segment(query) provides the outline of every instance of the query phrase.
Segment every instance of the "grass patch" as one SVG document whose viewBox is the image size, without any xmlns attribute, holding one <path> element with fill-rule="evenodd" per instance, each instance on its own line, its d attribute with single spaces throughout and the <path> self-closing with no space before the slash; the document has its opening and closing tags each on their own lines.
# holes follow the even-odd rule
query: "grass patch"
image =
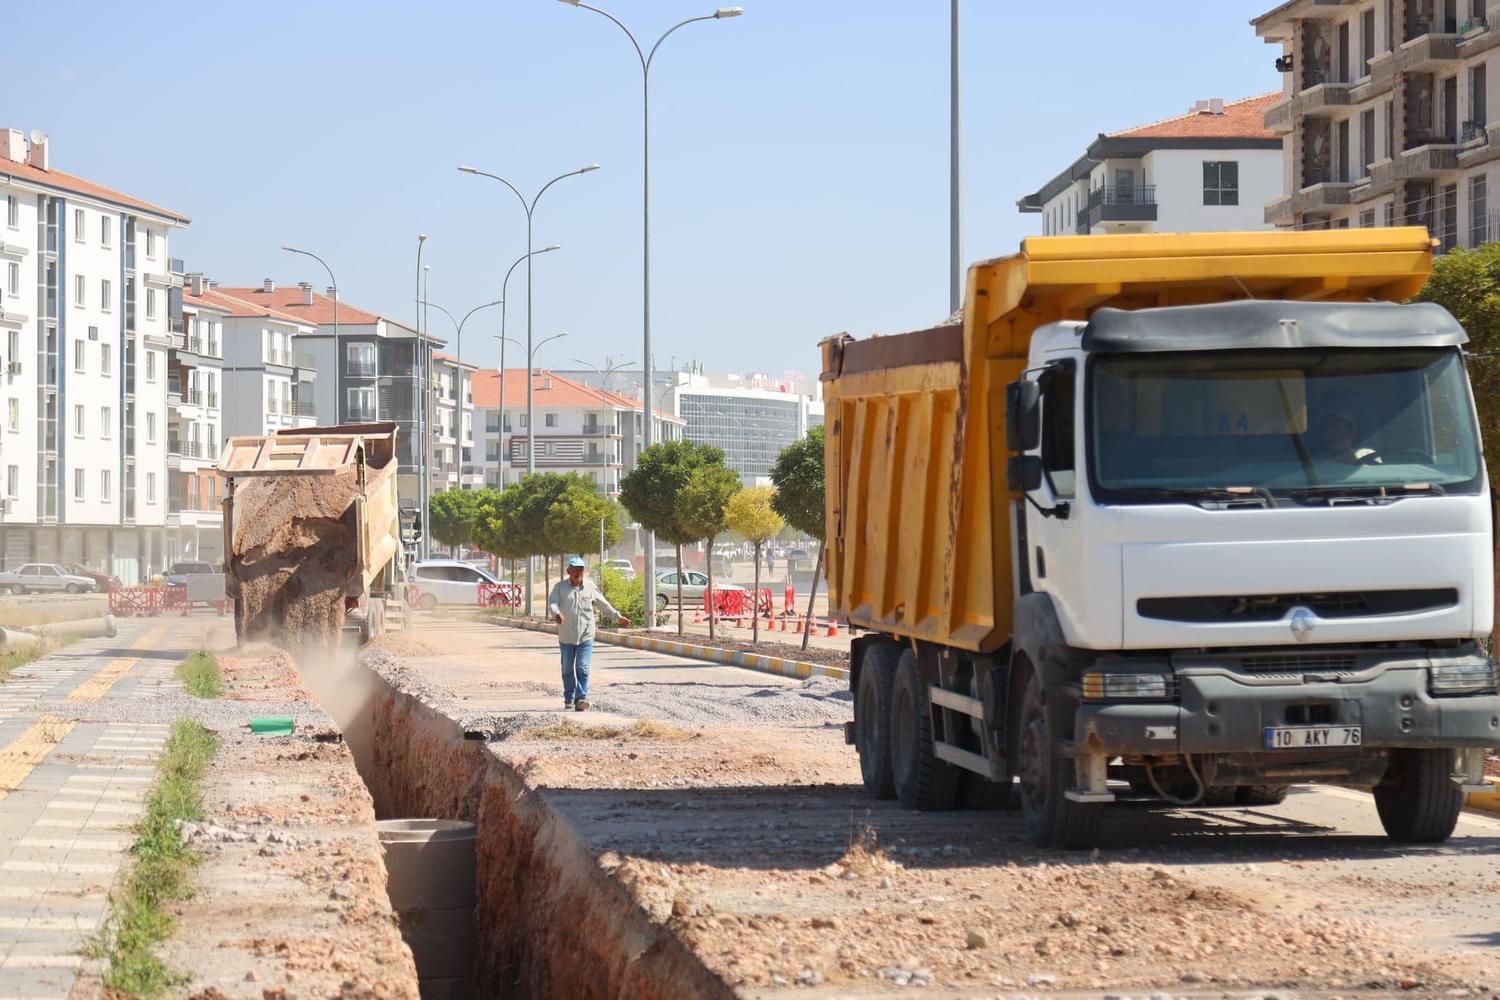
<svg viewBox="0 0 1500 1000">
<path fill-rule="evenodd" d="M 570 740 L 584 739 L 593 740 L 684 740 L 698 738 L 699 733 L 671 726 L 651 720 L 639 720 L 627 727 L 617 727 L 579 724 L 570 720 L 562 720 L 555 723 L 529 730 L 526 735 L 541 739 Z"/>
<path fill-rule="evenodd" d="M 221 697 L 223 690 L 223 675 L 216 657 L 205 650 L 200 650 L 191 655 L 176 667 L 176 675 L 189 693 L 199 698 L 208 699 Z"/>
<path fill-rule="evenodd" d="M 200 857 L 181 841 L 177 820 L 202 820 L 202 780 L 217 750 L 219 738 L 197 723 L 183 720 L 173 725 L 132 851 L 134 863 L 124 882 L 112 896 L 112 912 L 99 938 L 91 944 L 91 954 L 108 960 L 103 982 L 105 989 L 135 996 L 154 997 L 182 981 L 155 956 L 154 947 L 170 935 L 173 923 L 166 906 L 188 897 L 191 873 Z"/>
<path fill-rule="evenodd" d="M 0 654 L 0 683 L 5 682 L 13 671 L 34 661 L 47 652 L 41 648 L 31 650 L 11 652 Z"/>
</svg>

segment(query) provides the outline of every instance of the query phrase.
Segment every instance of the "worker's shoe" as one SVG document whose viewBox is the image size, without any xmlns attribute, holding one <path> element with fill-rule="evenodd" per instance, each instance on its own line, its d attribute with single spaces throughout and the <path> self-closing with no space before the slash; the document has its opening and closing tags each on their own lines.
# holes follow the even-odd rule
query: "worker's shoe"
<svg viewBox="0 0 1500 1000">
<path fill-rule="evenodd" d="M 570 699 L 564 699 L 564 711 L 571 710 L 574 708 L 574 701 Z"/>
<path fill-rule="evenodd" d="M 590 704 L 586 698 L 581 698 L 576 701 L 574 706 L 577 711 L 581 712 L 589 710 Z"/>
</svg>

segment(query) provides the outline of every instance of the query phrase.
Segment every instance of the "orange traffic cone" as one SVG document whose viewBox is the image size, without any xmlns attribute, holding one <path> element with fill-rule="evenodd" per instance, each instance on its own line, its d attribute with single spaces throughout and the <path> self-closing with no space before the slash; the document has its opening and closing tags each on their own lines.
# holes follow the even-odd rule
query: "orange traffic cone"
<svg viewBox="0 0 1500 1000">
<path fill-rule="evenodd" d="M 828 629 L 826 635 L 828 637 L 836 637 L 838 634 L 838 628 L 836 620 L 830 617 L 828 621 Z"/>
</svg>

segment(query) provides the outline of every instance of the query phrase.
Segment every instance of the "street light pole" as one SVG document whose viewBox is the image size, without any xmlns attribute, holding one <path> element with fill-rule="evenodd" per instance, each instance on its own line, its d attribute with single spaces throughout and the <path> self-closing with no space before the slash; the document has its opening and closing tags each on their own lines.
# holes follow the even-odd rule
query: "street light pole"
<svg viewBox="0 0 1500 1000">
<path fill-rule="evenodd" d="M 560 0 L 564 3 L 599 14 L 615 24 L 629 39 L 639 57 L 643 76 L 643 393 L 644 424 L 642 450 L 651 446 L 653 437 L 651 421 L 650 393 L 653 379 L 651 341 L 650 274 L 649 82 L 649 73 L 655 54 L 664 40 L 679 29 L 691 23 L 737 17 L 743 13 L 743 7 L 721 7 L 711 14 L 688 18 L 666 29 L 647 53 L 627 26 L 608 11 L 577 0 Z M 648 585 L 654 585 L 655 573 L 654 533 L 647 531 L 644 561 L 645 574 Z M 655 624 L 655 603 L 647 602 L 645 617 L 648 628 Z"/>
<path fill-rule="evenodd" d="M 420 508 L 423 528 L 421 540 L 421 550 L 423 558 L 429 558 L 431 553 L 429 524 L 430 516 L 430 493 L 432 480 L 430 467 L 431 453 L 431 416 L 429 409 L 430 352 L 428 342 L 430 327 L 426 306 L 422 305 L 420 313 L 421 327 L 417 343 L 418 361 L 421 372 L 421 382 L 418 400 L 421 419 L 421 438 L 419 442 L 421 495 Z M 431 265 L 424 265 L 421 286 L 421 303 L 426 302 Z"/>
<path fill-rule="evenodd" d="M 528 354 L 527 389 L 527 446 L 528 474 L 535 473 L 532 420 L 534 389 L 530 365 L 532 336 L 533 300 L 532 289 L 533 230 L 534 210 L 541 197 L 552 185 L 565 178 L 597 170 L 598 164 L 591 165 L 558 175 L 541 187 L 529 202 L 513 184 L 501 176 L 464 165 L 457 167 L 460 171 L 497 180 L 511 190 L 521 203 L 527 218 L 527 255 L 523 258 L 527 264 L 527 332 Z M 528 557 L 526 575 L 526 614 L 531 614 L 533 596 L 533 575 L 532 560 Z"/>
<path fill-rule="evenodd" d="M 338 311 L 339 305 L 339 297 L 336 279 L 331 268 L 321 257 L 308 251 L 284 245 L 280 248 L 285 251 L 310 257 L 320 263 L 328 271 L 333 294 L 333 319 L 334 325 L 333 340 L 335 359 L 335 384 L 338 385 L 340 336 Z M 335 412 L 336 422 L 340 409 L 337 398 L 335 404 Z"/>
<path fill-rule="evenodd" d="M 416 266 L 416 315 L 414 324 L 417 332 L 416 342 L 414 347 L 413 370 L 416 376 L 415 383 L 420 379 L 420 366 L 418 360 L 422 339 L 421 302 L 424 298 L 422 287 L 423 266 L 421 262 L 422 254 L 427 235 L 419 233 Z M 417 432 L 411 444 L 411 453 L 416 464 L 418 497 L 417 504 L 420 531 L 425 537 L 427 524 L 421 518 L 425 505 L 423 501 L 422 470 L 422 462 L 420 450 L 420 417 L 416 421 Z M 414 383 L 413 400 L 420 396 Z M 418 555 L 421 550 L 421 544 L 419 539 L 418 544 Z"/>
<path fill-rule="evenodd" d="M 951 0 L 950 85 L 950 315 L 958 312 L 962 305 L 961 212 L 959 43 L 959 0 Z"/>
<path fill-rule="evenodd" d="M 470 317 L 480 310 L 502 304 L 503 300 L 497 299 L 474 307 L 467 312 L 461 320 L 454 317 L 452 313 L 444 307 L 436 303 L 422 302 L 424 308 L 429 305 L 443 313 L 456 327 L 456 340 L 455 357 L 458 382 L 456 388 L 457 396 L 455 401 L 461 414 L 463 407 L 463 374 L 461 350 L 463 329 Z M 463 489 L 464 464 L 462 460 L 462 448 L 461 427 L 455 431 L 459 439 L 459 486 Z"/>
<path fill-rule="evenodd" d="M 501 489 L 505 487 L 505 429 L 505 346 L 509 339 L 506 335 L 506 316 L 508 311 L 506 306 L 508 283 L 513 272 L 518 265 L 536 255 L 561 249 L 559 245 L 553 244 L 538 250 L 530 251 L 517 259 L 509 268 L 502 283 L 501 305 L 502 309 L 502 327 L 500 335 L 499 392 L 499 408 L 501 447 L 499 451 L 499 476 Z"/>
</svg>

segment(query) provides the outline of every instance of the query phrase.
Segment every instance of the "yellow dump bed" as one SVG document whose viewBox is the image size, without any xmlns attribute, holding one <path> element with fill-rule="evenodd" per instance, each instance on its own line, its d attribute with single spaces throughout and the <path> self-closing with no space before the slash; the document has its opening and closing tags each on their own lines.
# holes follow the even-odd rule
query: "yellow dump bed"
<svg viewBox="0 0 1500 1000">
<path fill-rule="evenodd" d="M 907 334 L 856 340 L 843 335 L 822 342 L 825 398 L 828 570 L 831 603 L 859 626 L 971 650 L 993 652 L 1010 636 L 1012 595 L 1010 502 L 1020 499 L 1005 489 L 1004 387 L 1024 370 L 1031 335 L 1042 323 L 1086 318 L 1098 307 L 1137 308 L 1210 303 L 1244 298 L 1340 301 L 1404 300 L 1421 289 L 1431 268 L 1433 243 L 1423 227 L 1323 231 L 1168 234 L 1031 238 L 1019 254 L 978 263 L 969 270 L 962 322 Z"/>
</svg>

